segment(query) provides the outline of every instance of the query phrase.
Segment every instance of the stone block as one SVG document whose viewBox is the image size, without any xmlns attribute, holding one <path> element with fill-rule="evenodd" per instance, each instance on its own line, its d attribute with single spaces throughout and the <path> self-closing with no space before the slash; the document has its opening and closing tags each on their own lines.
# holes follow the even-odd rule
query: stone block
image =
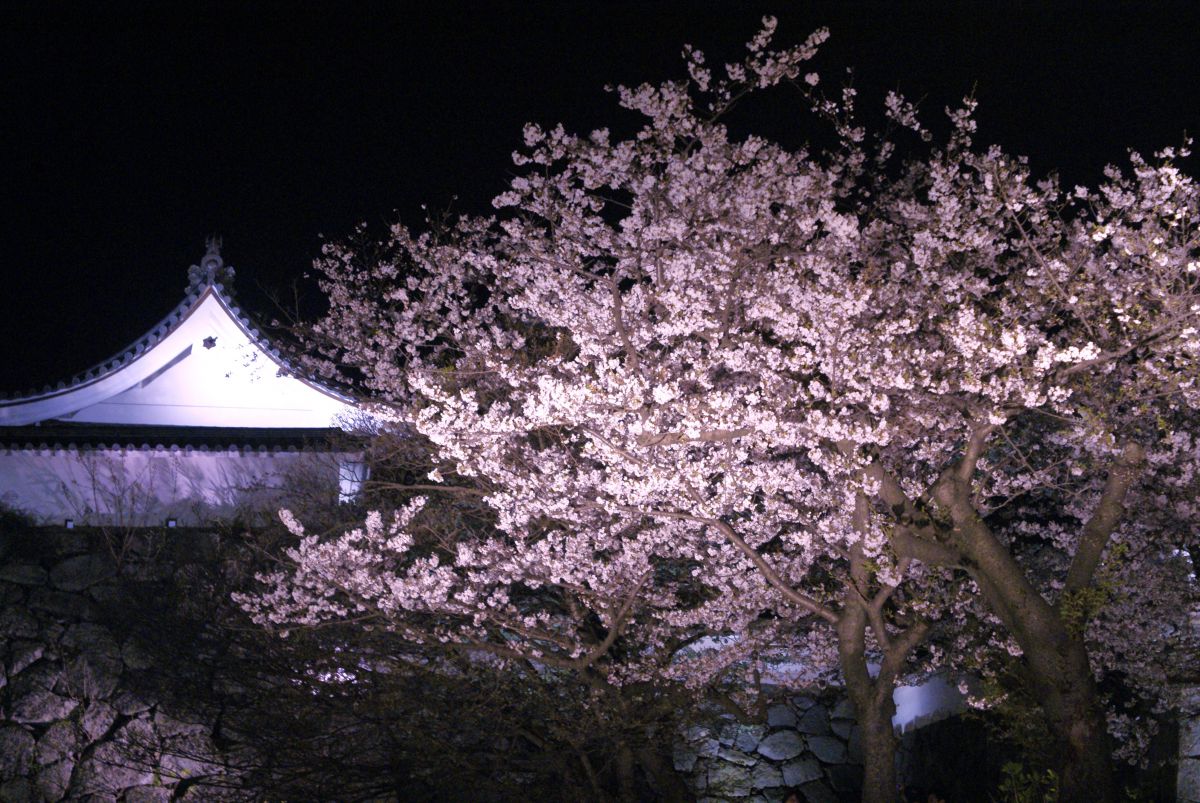
<svg viewBox="0 0 1200 803">
<path fill-rule="evenodd" d="M 45 690 L 34 690 L 19 698 L 12 706 L 10 718 L 15 722 L 26 724 L 47 724 L 66 718 L 78 705 L 77 701 L 66 698 Z"/>
<path fill-rule="evenodd" d="M 121 690 L 108 701 L 120 715 L 131 716 L 149 710 L 155 702 L 128 690 Z"/>
<path fill-rule="evenodd" d="M 2 725 L 0 729 L 0 777 L 11 778 L 29 773 L 34 768 L 35 742 L 34 738 L 27 730 L 15 725 Z"/>
<path fill-rule="evenodd" d="M 111 557 L 92 552 L 91 555 L 78 555 L 54 565 L 50 572 L 50 583 L 63 591 L 81 591 L 117 574 Z"/>
<path fill-rule="evenodd" d="M 35 586 L 45 585 L 49 576 L 45 569 L 38 565 L 27 563 L 9 563 L 0 566 L 0 581 L 22 585 Z"/>
<path fill-rule="evenodd" d="M 126 790 L 122 798 L 123 803 L 168 803 L 172 798 L 172 789 L 159 785 L 133 787 Z"/>
<path fill-rule="evenodd" d="M 843 698 L 834 706 L 831 712 L 831 718 L 836 719 L 856 720 L 856 712 L 851 700 L 847 698 Z"/>
<path fill-rule="evenodd" d="M 673 749 L 673 765 L 675 770 L 682 773 L 689 773 L 693 771 L 698 760 L 698 755 L 696 751 L 685 744 L 676 743 Z"/>
<path fill-rule="evenodd" d="M 755 789 L 777 788 L 785 785 L 783 773 L 780 768 L 766 762 L 759 762 L 754 768 L 750 778 L 750 785 Z"/>
<path fill-rule="evenodd" d="M 43 611 L 57 617 L 72 621 L 93 621 L 96 617 L 96 609 L 94 604 L 85 597 L 71 592 L 55 591 L 43 588 L 37 588 L 30 594 L 29 607 L 34 610 Z"/>
<path fill-rule="evenodd" d="M 59 685 L 62 674 L 61 666 L 56 662 L 43 657 L 24 667 L 20 673 L 10 676 L 11 693 L 14 700 L 32 692 L 43 690 L 53 691 Z"/>
<path fill-rule="evenodd" d="M 747 752 L 753 752 L 761 740 L 767 733 L 767 727 L 760 725 L 737 725 L 735 728 L 735 736 L 733 744 L 738 749 Z"/>
<path fill-rule="evenodd" d="M 812 758 L 806 758 L 789 762 L 782 766 L 782 770 L 784 781 L 788 787 L 797 787 L 814 780 L 821 779 L 824 774 L 820 764 Z"/>
<path fill-rule="evenodd" d="M 50 726 L 37 742 L 37 754 L 39 766 L 45 766 L 56 762 L 61 759 L 74 756 L 82 747 L 81 734 L 77 732 L 75 723 L 70 720 L 60 720 Z"/>
<path fill-rule="evenodd" d="M 120 658 L 121 651 L 116 641 L 107 629 L 99 625 L 91 623 L 77 623 L 68 627 L 63 636 L 61 643 L 63 647 L 76 652 L 100 655 L 112 658 Z"/>
<path fill-rule="evenodd" d="M 18 803 L 23 803 L 34 799 L 32 786 L 28 780 L 24 778 L 16 778 L 0 783 L 0 801 Z"/>
<path fill-rule="evenodd" d="M 66 758 L 62 760 L 42 767 L 38 773 L 35 781 L 35 785 L 41 799 L 51 801 L 63 799 L 67 793 L 75 763 L 74 758 Z"/>
<path fill-rule="evenodd" d="M 852 731 L 855 726 L 852 721 L 841 719 L 833 719 L 830 724 L 832 730 L 834 734 L 841 739 L 846 740 L 849 738 Z"/>
<path fill-rule="evenodd" d="M 817 700 L 811 697 L 803 695 L 799 695 L 792 697 L 791 702 L 792 705 L 797 711 L 804 712 L 811 708 L 817 704 Z"/>
<path fill-rule="evenodd" d="M 25 606 L 17 606 L 13 605 L 5 608 L 0 614 L 0 640 L 7 640 L 15 638 L 34 638 L 38 636 L 40 630 L 38 620 L 28 612 Z"/>
<path fill-rule="evenodd" d="M 1179 757 L 1200 757 L 1200 716 L 1180 722 L 1179 745 Z"/>
<path fill-rule="evenodd" d="M 10 649 L 8 673 L 13 676 L 17 675 L 42 658 L 45 653 L 45 647 L 41 642 L 25 640 L 14 640 Z"/>
<path fill-rule="evenodd" d="M 719 751 L 717 757 L 721 760 L 741 766 L 748 767 L 754 766 L 759 761 L 756 757 L 748 754 L 736 749 L 727 747 L 722 747 Z"/>
<path fill-rule="evenodd" d="M 839 803 L 838 797 L 824 782 L 818 781 L 814 781 L 800 787 L 800 792 L 803 797 L 804 803 Z"/>
<path fill-rule="evenodd" d="M 151 668 L 153 665 L 153 658 L 144 648 L 133 639 L 129 639 L 125 643 L 121 651 L 121 657 L 126 666 L 131 669 L 140 670 Z"/>
<path fill-rule="evenodd" d="M 767 712 L 767 723 L 771 727 L 794 728 L 799 720 L 791 707 L 785 704 L 777 704 L 770 707 Z"/>
<path fill-rule="evenodd" d="M 831 733 L 829 722 L 828 710 L 822 705 L 816 704 L 803 714 L 795 729 L 803 734 L 824 735 Z"/>
<path fill-rule="evenodd" d="M 747 768 L 724 762 L 710 766 L 707 776 L 707 793 L 711 796 L 717 796 L 729 798 L 748 798 L 752 790 L 750 783 L 750 772 Z"/>
<path fill-rule="evenodd" d="M 140 766 L 141 762 L 123 754 L 118 747 L 109 742 L 100 746 L 91 757 L 83 762 L 76 770 L 76 782 L 72 790 L 73 794 L 83 797 L 94 795 L 109 799 L 114 798 L 124 790 L 132 787 L 153 785 L 155 781 L 153 772 Z"/>
<path fill-rule="evenodd" d="M 119 660 L 102 655 L 84 654 L 75 658 L 68 664 L 65 676 L 66 683 L 72 694 L 90 700 L 109 698 L 116 691 L 124 667 Z"/>
<path fill-rule="evenodd" d="M 1177 803 L 1200 803 L 1200 759 L 1187 758 L 1180 761 L 1177 775 L 1176 798 Z"/>
<path fill-rule="evenodd" d="M 794 731 L 779 731 L 764 738 L 757 748 L 757 752 L 767 758 L 778 761 L 782 761 L 794 758 L 803 752 L 805 743 L 803 738 Z"/>
<path fill-rule="evenodd" d="M 121 604 L 127 597 L 126 592 L 114 583 L 106 581 L 95 585 L 86 590 L 89 598 L 99 604 L 103 607 L 117 605 Z"/>
<path fill-rule="evenodd" d="M 159 762 L 163 778 L 178 780 L 213 775 L 221 771 L 221 766 L 203 757 L 216 756 L 216 750 L 211 740 L 205 735 L 193 735 L 195 736 L 171 740 L 163 746 L 163 753 Z"/>
<path fill-rule="evenodd" d="M 823 763 L 831 764 L 842 763 L 847 760 L 847 752 L 845 743 L 833 736 L 809 736 L 808 741 L 809 750 Z"/>
<path fill-rule="evenodd" d="M 864 760 L 863 745 L 862 726 L 854 725 L 851 729 L 847 742 L 847 747 L 848 761 L 852 763 L 862 764 Z"/>
<path fill-rule="evenodd" d="M 113 707 L 102 701 L 92 701 L 87 707 L 81 719 L 81 725 L 84 732 L 89 741 L 95 741 L 108 731 L 116 719 L 117 713 Z"/>
<path fill-rule="evenodd" d="M 63 530 L 53 535 L 51 546 L 55 556 L 66 556 L 83 554 L 91 550 L 91 543 L 87 535 L 83 532 Z"/>
</svg>

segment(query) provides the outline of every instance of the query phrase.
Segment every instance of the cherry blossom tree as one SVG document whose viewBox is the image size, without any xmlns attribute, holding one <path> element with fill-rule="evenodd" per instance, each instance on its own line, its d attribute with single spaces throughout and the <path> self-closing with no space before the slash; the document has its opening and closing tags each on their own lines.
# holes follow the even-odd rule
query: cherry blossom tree
<svg viewBox="0 0 1200 803">
<path fill-rule="evenodd" d="M 871 135 L 857 120 L 852 88 L 826 96 L 807 64 L 827 34 L 820 30 L 799 47 L 772 50 L 770 19 L 743 61 L 712 69 L 698 50 L 685 50 L 689 80 L 615 90 L 620 104 L 646 121 L 628 137 L 528 126 L 509 189 L 496 199 L 496 219 L 460 219 L 418 236 L 397 225 L 383 244 L 330 244 L 320 265 L 332 309 L 314 330 L 329 343 L 324 371 L 352 370 L 386 405 L 397 426 L 416 429 L 437 451 L 429 496 L 468 484 L 491 510 L 493 534 L 421 550 L 419 500 L 330 542 L 301 534 L 294 571 L 273 575 L 256 609 L 261 621 L 310 623 L 380 610 L 406 639 L 434 638 L 503 657 L 599 671 L 607 684 L 670 678 L 700 686 L 727 672 L 761 672 L 767 656 L 793 650 L 824 669 L 834 657 L 822 638 L 836 637 L 836 660 L 864 728 L 865 800 L 895 800 L 891 691 L 930 632 L 981 601 L 1003 630 L 992 640 L 1017 657 L 1058 745 L 1063 800 L 1113 800 L 1110 730 L 1095 682 L 1121 633 L 1104 630 L 1101 610 L 1134 597 L 1107 593 L 1096 579 L 1117 577 L 1121 560 L 1151 571 L 1194 542 L 1197 509 L 1198 193 L 1170 150 L 1110 173 L 1100 188 L 1063 193 L 1052 179 L 1034 180 L 1025 161 L 975 144 L 974 101 L 949 111 L 950 133 L 938 144 L 903 97 L 887 96 L 885 135 Z M 741 97 L 780 84 L 795 86 L 838 141 L 830 150 L 791 149 L 727 127 Z M 737 636 L 691 659 L 680 648 L 721 633 Z M 1184 600 L 1162 597 L 1138 610 L 1182 609 Z M 1044 546 L 1044 560 L 1028 560 L 1030 543 Z"/>
</svg>

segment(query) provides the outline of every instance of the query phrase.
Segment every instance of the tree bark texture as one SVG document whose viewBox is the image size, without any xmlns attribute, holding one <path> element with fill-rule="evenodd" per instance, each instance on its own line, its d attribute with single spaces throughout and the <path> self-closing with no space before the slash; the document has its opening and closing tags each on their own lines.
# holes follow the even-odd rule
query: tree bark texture
<svg viewBox="0 0 1200 803">
<path fill-rule="evenodd" d="M 891 721 L 895 711 L 893 696 L 894 678 L 886 677 L 882 671 L 876 678 L 871 678 L 867 664 L 865 650 L 866 615 L 856 604 L 848 604 L 839 619 L 838 628 L 839 658 L 849 695 L 854 705 L 859 723 L 863 730 L 863 747 L 864 769 L 862 803 L 894 803 L 898 800 L 895 755 L 897 743 Z"/>
<path fill-rule="evenodd" d="M 1006 547 L 991 532 L 972 507 L 965 483 L 951 481 L 941 484 L 936 494 L 939 502 L 951 516 L 956 544 L 964 556 L 989 608 L 1000 618 L 1023 650 L 1023 658 L 1033 680 L 1031 690 L 1044 713 L 1060 754 L 1051 759 L 1059 772 L 1061 803 L 1110 803 L 1117 800 L 1112 760 L 1112 751 L 1102 708 L 1081 637 L 1074 636 L 1058 610 L 1051 606 L 1031 584 Z"/>
</svg>

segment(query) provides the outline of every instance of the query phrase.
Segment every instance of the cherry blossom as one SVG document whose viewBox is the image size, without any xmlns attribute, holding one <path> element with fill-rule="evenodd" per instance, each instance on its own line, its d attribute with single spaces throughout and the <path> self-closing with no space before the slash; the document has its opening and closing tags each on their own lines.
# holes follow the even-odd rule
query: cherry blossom
<svg viewBox="0 0 1200 803">
<path fill-rule="evenodd" d="M 1169 651 L 1180 652 L 1193 585 L 1180 579 L 1180 550 L 1196 546 L 1200 333 L 1197 264 L 1200 193 L 1178 166 L 1186 148 L 1110 168 L 1101 186 L 1064 191 L 997 147 L 977 146 L 973 99 L 947 111 L 951 134 L 936 143 L 911 103 L 892 93 L 883 102 L 893 133 L 876 137 L 857 121 L 853 90 L 827 96 L 806 66 L 828 34 L 819 30 L 797 48 L 771 49 L 774 21 L 768 20 L 743 61 L 715 71 L 697 49 L 685 50 L 688 80 L 614 89 L 618 104 L 645 119 L 628 138 L 527 125 L 508 188 L 495 199 L 496 217 L 443 222 L 418 235 L 397 225 L 378 243 L 365 231 L 328 247 L 318 264 L 331 311 L 314 329 L 325 372 L 363 383 L 395 426 L 432 444 L 431 488 L 477 494 L 491 517 L 487 527 L 421 546 L 419 500 L 328 541 L 296 532 L 295 568 L 262 578 L 269 590 L 244 600 L 262 622 L 283 626 L 372 613 L 401 635 L 598 675 L 611 684 L 669 680 L 697 688 L 736 678 L 752 684 L 770 661 L 804 659 L 815 677 L 837 665 L 866 729 L 866 800 L 894 800 L 890 693 L 900 676 L 936 666 L 982 667 L 997 653 L 1021 660 L 1062 751 L 1063 800 L 1112 800 L 1109 729 L 1125 739 L 1129 715 L 1105 717 L 1098 680 L 1136 670 L 1140 695 L 1162 707 Z M 787 83 L 799 89 L 818 124 L 832 125 L 839 144 L 829 151 L 792 150 L 753 135 L 734 138 L 726 124 L 744 95 Z"/>
</svg>

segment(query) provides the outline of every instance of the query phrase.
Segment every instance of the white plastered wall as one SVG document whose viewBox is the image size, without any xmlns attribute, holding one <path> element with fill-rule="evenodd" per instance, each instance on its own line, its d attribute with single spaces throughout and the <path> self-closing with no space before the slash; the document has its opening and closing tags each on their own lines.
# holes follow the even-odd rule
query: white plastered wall
<svg viewBox="0 0 1200 803">
<path fill-rule="evenodd" d="M 81 525 L 156 526 L 173 517 L 181 525 L 194 525 L 215 520 L 270 516 L 281 505 L 306 501 L 331 504 L 339 499 L 339 479 L 361 456 L 352 454 L 287 451 L 156 449 L 99 449 L 43 448 L 0 451 L 0 504 L 31 517 L 37 524 L 61 524 L 69 518 Z"/>
</svg>

